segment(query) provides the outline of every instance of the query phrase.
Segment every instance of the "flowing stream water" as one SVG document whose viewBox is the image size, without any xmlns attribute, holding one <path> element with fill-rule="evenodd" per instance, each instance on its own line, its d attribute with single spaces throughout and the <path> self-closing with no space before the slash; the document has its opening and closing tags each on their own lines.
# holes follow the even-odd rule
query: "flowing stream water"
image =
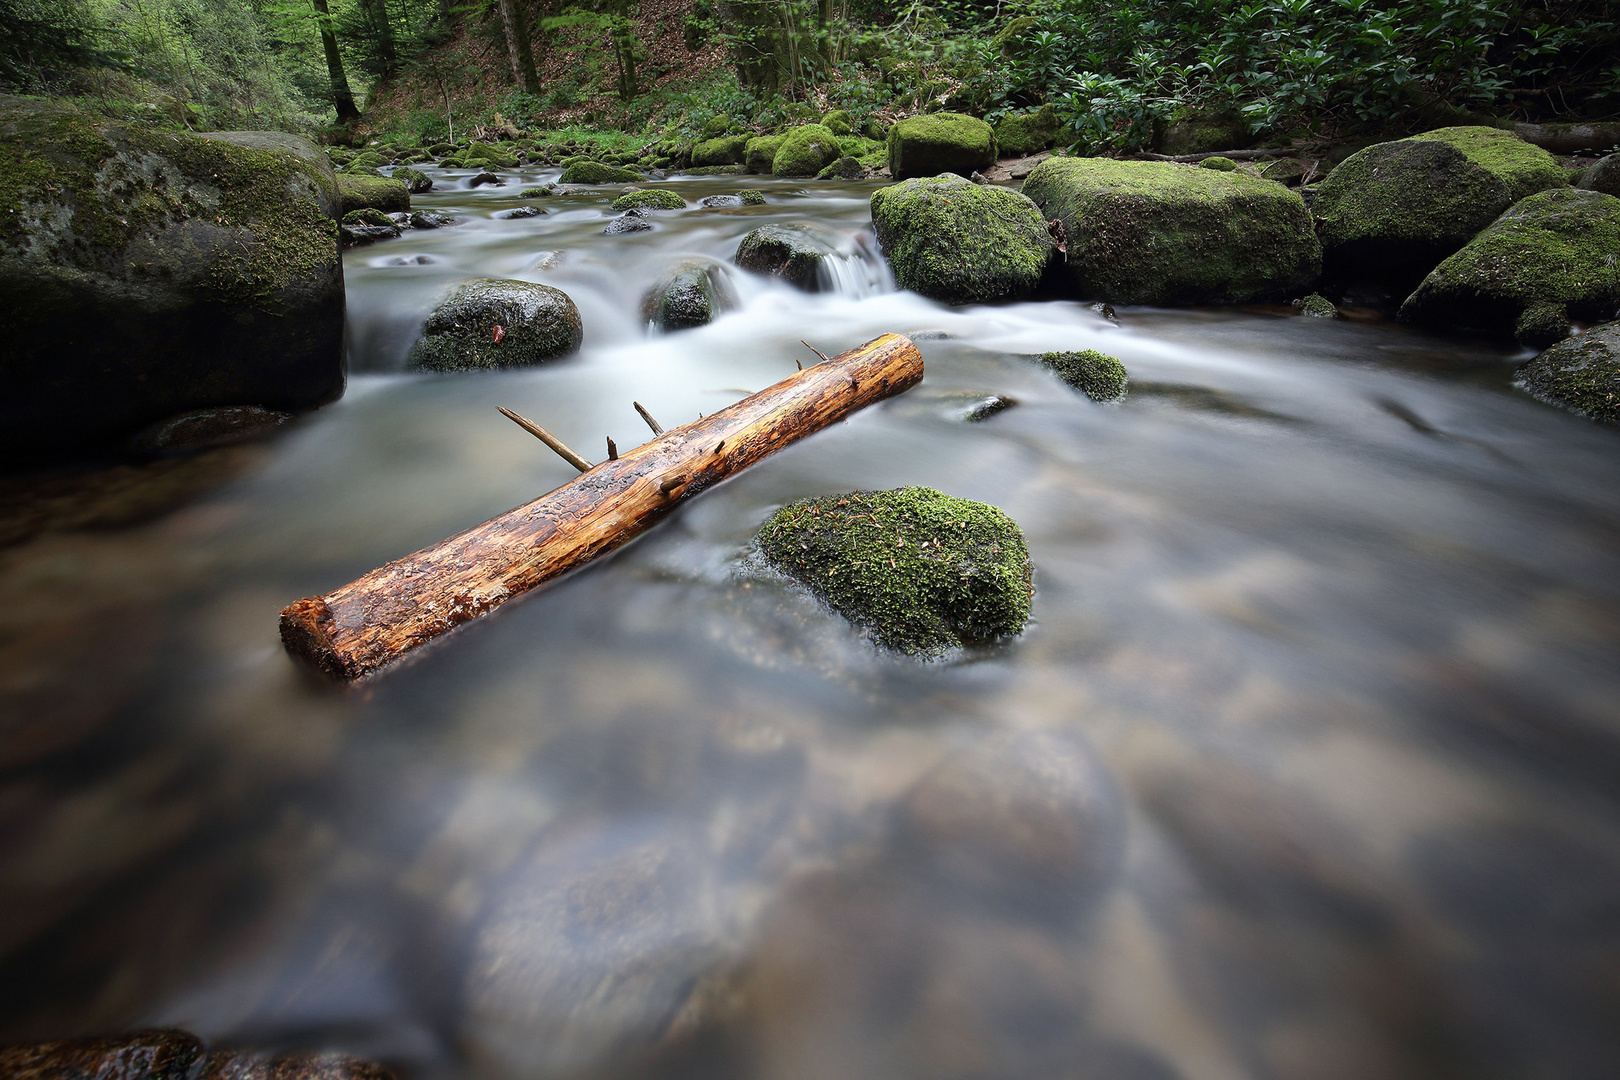
<svg viewBox="0 0 1620 1080">
<path fill-rule="evenodd" d="M 639 234 L 604 236 L 610 191 L 520 201 L 519 188 L 555 174 L 525 169 L 494 189 L 446 171 L 415 205 L 466 220 L 349 252 L 350 390 L 242 457 L 228 482 L 149 521 L 43 534 L 0 553 L 0 688 L 14 705 L 0 747 L 0 1036 L 21 1039 L 176 1024 L 228 1045 L 346 1048 L 424 1078 L 1086 1078 L 1090 1080 L 1610 1078 L 1620 1065 L 1620 434 L 1536 402 L 1510 386 L 1520 352 L 1381 322 L 1284 317 L 1282 311 L 1119 310 L 1117 323 L 1069 300 L 953 310 L 895 289 L 869 236 L 868 185 L 719 177 L 666 182 L 694 204 Z M 923 385 L 801 442 L 698 497 L 632 545 L 465 628 L 357 690 L 338 689 L 297 670 L 277 642 L 278 609 L 536 497 L 573 471 L 494 410 L 513 407 L 593 459 L 647 439 L 632 400 L 672 427 L 770 385 L 806 362 L 892 331 L 912 334 L 927 363 Z M 996 504 L 1023 527 L 1037 572 L 1033 622 L 1020 639 L 927 665 L 878 652 L 845 622 L 749 558 L 749 538 L 774 508 L 797 497 L 914 484 Z M 404 356 L 436 298 L 459 280 L 484 275 L 547 282 L 574 297 L 586 327 L 580 354 L 531 369 L 446 377 L 408 372 Z M 641 293 L 670 263 L 693 254 L 728 261 L 745 232 L 767 222 L 813 222 L 843 251 L 830 291 L 812 295 L 733 272 L 742 305 L 706 327 L 658 336 L 640 318 Z M 1133 383 L 1122 405 L 1095 405 L 1031 361 L 1030 353 L 1095 347 L 1123 358 Z M 700 210 L 697 198 L 756 185 L 768 205 Z M 1017 404 L 983 422 L 964 422 L 964 403 L 995 392 Z"/>
</svg>

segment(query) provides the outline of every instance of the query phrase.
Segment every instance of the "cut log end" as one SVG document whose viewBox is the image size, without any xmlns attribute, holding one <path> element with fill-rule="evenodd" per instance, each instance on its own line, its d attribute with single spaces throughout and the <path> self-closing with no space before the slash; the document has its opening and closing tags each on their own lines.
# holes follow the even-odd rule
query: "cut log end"
<svg viewBox="0 0 1620 1080">
<path fill-rule="evenodd" d="M 332 622 L 330 609 L 321 597 L 307 597 L 299 600 L 282 610 L 280 618 L 280 636 L 287 651 L 316 669 L 335 678 L 346 680 L 355 678 L 360 673 L 352 671 L 333 645 L 328 630 Z"/>
</svg>

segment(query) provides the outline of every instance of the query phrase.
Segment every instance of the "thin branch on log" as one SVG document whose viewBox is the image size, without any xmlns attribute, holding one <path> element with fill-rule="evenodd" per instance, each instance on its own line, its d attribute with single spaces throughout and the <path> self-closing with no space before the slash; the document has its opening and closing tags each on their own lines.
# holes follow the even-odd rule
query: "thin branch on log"
<svg viewBox="0 0 1620 1080">
<path fill-rule="evenodd" d="M 635 408 L 645 422 L 648 424 L 655 436 L 663 434 L 664 430 L 661 426 L 639 402 L 632 402 Z"/>
<path fill-rule="evenodd" d="M 612 461 L 618 459 L 618 453 L 616 445 L 611 436 L 606 438 L 608 453 L 608 460 Z"/>
<path fill-rule="evenodd" d="M 544 443 L 571 465 L 583 473 L 592 468 L 592 464 L 572 450 L 544 428 L 539 425 L 504 407 L 497 407 L 501 413 Z"/>
<path fill-rule="evenodd" d="M 803 344 L 818 356 L 824 362 L 828 360 L 829 358 L 807 342 L 800 338 L 801 344 Z"/>
<path fill-rule="evenodd" d="M 702 420 L 678 427 L 589 471 L 541 498 L 376 570 L 325 595 L 301 599 L 281 612 L 281 636 L 288 651 L 338 679 L 361 678 L 466 622 L 621 545 L 659 521 L 680 502 L 791 443 L 917 384 L 923 377 L 922 355 L 905 336 L 887 335 L 793 375 Z"/>
</svg>

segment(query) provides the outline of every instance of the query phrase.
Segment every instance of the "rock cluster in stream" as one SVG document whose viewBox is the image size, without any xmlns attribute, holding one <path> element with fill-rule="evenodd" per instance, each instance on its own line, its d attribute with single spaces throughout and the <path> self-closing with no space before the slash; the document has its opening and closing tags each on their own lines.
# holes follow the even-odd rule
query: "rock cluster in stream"
<svg viewBox="0 0 1620 1080">
<path fill-rule="evenodd" d="M 0 1045 L 0 1076 L 22 1080 L 394 1080 L 393 1072 L 381 1064 L 341 1053 L 291 1053 L 273 1054 L 205 1048 L 201 1040 L 188 1032 L 171 1029 L 144 1029 L 113 1036 Z"/>
</svg>

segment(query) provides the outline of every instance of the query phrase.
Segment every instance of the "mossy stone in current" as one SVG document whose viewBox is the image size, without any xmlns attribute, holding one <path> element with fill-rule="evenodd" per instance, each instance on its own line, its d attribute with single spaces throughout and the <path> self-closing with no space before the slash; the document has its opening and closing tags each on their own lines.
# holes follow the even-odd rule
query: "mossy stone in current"
<svg viewBox="0 0 1620 1080">
<path fill-rule="evenodd" d="M 379 210 L 368 207 L 352 211 L 344 215 L 342 223 L 346 225 L 364 225 L 384 227 L 394 227 L 396 223 L 386 214 Z"/>
<path fill-rule="evenodd" d="M 1077 351 L 1047 352 L 1039 357 L 1040 361 L 1066 382 L 1099 403 L 1110 403 L 1123 400 L 1128 390 L 1128 377 L 1126 369 L 1119 359 L 1096 350 L 1089 349 Z"/>
<path fill-rule="evenodd" d="M 1062 129 L 1054 106 L 1049 103 L 1032 112 L 1009 114 L 1001 119 L 993 128 L 998 153 L 1005 155 L 1030 155 L 1051 147 Z"/>
<path fill-rule="evenodd" d="M 434 182 L 424 173 L 416 169 L 406 166 L 402 166 L 393 171 L 391 178 L 405 183 L 409 194 L 420 194 L 431 190 Z"/>
<path fill-rule="evenodd" d="M 1399 309 L 1399 317 L 1404 321 L 1489 333 L 1501 337 L 1520 336 L 1523 343 L 1534 346 L 1548 345 L 1547 335 L 1555 317 L 1562 316 L 1566 330 L 1568 320 L 1598 321 L 1614 317 L 1620 294 L 1620 199 L 1593 191 L 1563 188 L 1540 192 L 1518 202 L 1469 243 L 1434 269 Z"/>
<path fill-rule="evenodd" d="M 837 137 L 821 124 L 805 124 L 791 129 L 786 133 L 772 160 L 772 174 L 779 177 L 813 177 L 839 156 L 840 150 Z"/>
<path fill-rule="evenodd" d="M 620 196 L 611 203 L 611 210 L 622 211 L 634 208 L 661 210 L 678 210 L 686 207 L 686 200 L 674 192 L 666 189 L 651 189 L 629 192 Z"/>
<path fill-rule="evenodd" d="M 644 179 L 641 174 L 632 170 L 588 160 L 575 160 L 565 166 L 559 181 L 564 184 L 596 185 L 614 183 L 629 183 Z"/>
<path fill-rule="evenodd" d="M 1028 620 L 1033 590 L 1028 548 L 1017 525 L 997 508 L 925 488 L 911 487 L 888 491 L 860 492 L 797 501 L 777 511 L 757 533 L 758 549 L 773 566 L 797 580 L 885 648 L 912 655 L 937 656 L 959 646 L 989 642 L 1021 633 Z"/>
<path fill-rule="evenodd" d="M 465 149 L 461 156 L 470 166 L 479 165 L 491 165 L 503 168 L 514 168 L 519 164 L 516 155 L 491 143 L 474 143 Z"/>
<path fill-rule="evenodd" d="M 804 291 L 815 292 L 821 289 L 821 266 L 832 253 L 833 248 L 806 225 L 773 225 L 753 230 L 743 238 L 734 257 L 735 264 L 744 270 L 779 278 Z"/>
<path fill-rule="evenodd" d="M 1590 328 L 1584 333 L 1556 344 L 1519 369 L 1515 383 L 1539 400 L 1603 422 L 1620 424 L 1620 322 L 1611 322 Z"/>
<path fill-rule="evenodd" d="M 757 136 L 748 140 L 745 147 L 745 164 L 750 172 L 761 174 L 771 174 L 774 158 L 785 137 L 780 135 Z"/>
<path fill-rule="evenodd" d="M 578 350 L 583 336 L 579 311 L 567 293 L 549 286 L 513 280 L 482 278 L 463 283 L 428 317 L 422 334 L 410 352 L 410 364 L 419 369 L 445 372 L 493 369 L 537 364 Z"/>
<path fill-rule="evenodd" d="M 643 298 L 642 317 L 657 329 L 668 332 L 708 324 L 719 314 L 736 306 L 737 297 L 728 280 L 724 266 L 706 260 L 690 260 L 678 264 L 664 273 Z"/>
<path fill-rule="evenodd" d="M 816 178 L 821 180 L 836 179 L 855 180 L 865 178 L 866 170 L 859 159 L 852 156 L 844 156 L 838 158 L 820 171 Z"/>
<path fill-rule="evenodd" d="M 1054 157 L 1041 162 L 1028 176 L 1022 191 L 1040 207 L 1044 218 L 1061 222 L 1066 248 L 1064 267 L 1069 286 L 1080 297 L 1116 303 L 1167 305 L 1285 301 L 1311 289 L 1320 273 L 1321 250 L 1302 198 L 1292 189 L 1239 172 L 1228 173 L 1169 163 Z"/>
<path fill-rule="evenodd" d="M 1304 316 L 1309 317 L 1333 319 L 1338 318 L 1339 313 L 1336 306 L 1324 297 L 1317 293 L 1311 293 L 1299 300 L 1295 301 L 1293 306 Z"/>
<path fill-rule="evenodd" d="M 767 201 L 765 196 L 762 192 L 752 189 L 745 189 L 738 192 L 737 196 L 744 205 L 765 205 Z"/>
<path fill-rule="evenodd" d="M 888 167 L 895 181 L 952 172 L 965 176 L 994 165 L 997 152 L 996 136 L 990 125 L 976 118 L 957 113 L 939 112 L 901 120 L 892 126 L 887 137 Z"/>
<path fill-rule="evenodd" d="M 722 136 L 702 141 L 696 144 L 692 150 L 691 165 L 696 168 L 745 163 L 750 136 L 745 135 Z"/>
<path fill-rule="evenodd" d="M 342 213 L 346 214 L 355 210 L 368 208 L 380 210 L 386 213 L 409 212 L 410 206 L 409 189 L 403 180 L 389 178 L 358 176 L 339 174 L 336 178 Z"/>
<path fill-rule="evenodd" d="M 1054 246 L 1039 208 L 1024 195 L 999 187 L 977 184 L 950 173 L 938 177 L 910 179 L 874 192 L 869 203 L 876 235 L 900 287 L 951 304 L 1021 300 L 1033 293 L 1050 259 Z"/>
</svg>

